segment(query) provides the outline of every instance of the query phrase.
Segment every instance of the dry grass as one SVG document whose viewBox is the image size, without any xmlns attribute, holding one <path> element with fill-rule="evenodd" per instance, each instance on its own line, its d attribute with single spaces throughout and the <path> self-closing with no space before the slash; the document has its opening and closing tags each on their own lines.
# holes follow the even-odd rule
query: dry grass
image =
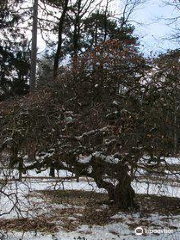
<svg viewBox="0 0 180 240">
<path fill-rule="evenodd" d="M 67 204 L 71 206 L 72 206 L 72 208 L 66 208 L 64 214 L 60 208 L 58 213 L 62 215 L 60 216 L 70 217 L 74 217 L 76 218 L 78 223 L 80 224 L 97 225 L 104 225 L 112 221 L 111 216 L 113 216 L 117 211 L 117 209 L 113 208 L 107 208 L 105 204 L 108 204 L 108 198 L 107 194 L 98 193 L 94 192 L 83 191 L 73 190 L 61 190 L 59 191 L 41 191 L 45 197 L 46 197 L 51 200 L 52 203 L 61 204 Z M 77 214 L 82 214 L 80 215 L 77 218 Z"/>
<path fill-rule="evenodd" d="M 48 190 L 44 191 L 40 191 L 32 193 L 32 198 L 41 195 L 43 199 L 47 202 L 49 207 L 47 208 L 45 213 L 37 218 L 31 219 L 23 218 L 25 219 L 15 219 L 5 220 L 7 219 L 0 220 L 0 229 L 4 230 L 29 231 L 56 232 L 60 228 L 66 231 L 74 231 L 81 225 L 89 225 L 89 227 L 96 225 L 100 225 L 102 226 L 110 223 L 127 223 L 129 227 L 131 230 L 138 226 L 151 226 L 160 227 L 147 218 L 151 213 L 159 213 L 160 215 L 164 215 L 164 224 L 166 224 L 166 218 L 180 214 L 180 199 L 176 198 L 152 196 L 146 195 L 137 195 L 137 200 L 141 207 L 140 216 L 138 219 L 134 219 L 133 215 L 130 217 L 131 212 L 125 212 L 121 216 L 119 210 L 113 206 L 108 207 L 108 198 L 107 194 L 93 192 L 73 190 Z M 119 213 L 120 217 L 115 219 L 111 218 L 117 213 Z M 126 213 L 129 214 L 128 223 L 126 217 Z M 113 235 L 116 235 L 115 231 Z"/>
<path fill-rule="evenodd" d="M 137 195 L 137 200 L 139 203 L 142 209 L 142 214 L 144 214 L 159 213 L 159 214 L 168 216 L 171 215 L 179 215 L 180 213 L 180 199 L 178 198 L 168 197 L 164 196 L 148 195 L 143 195 L 139 194 L 141 195 Z"/>
<path fill-rule="evenodd" d="M 8 231 L 12 230 L 21 231 L 32 231 L 49 232 L 54 232 L 58 231 L 56 224 L 51 221 L 53 219 L 36 218 L 34 219 L 23 218 L 19 219 L 0 219 L 0 229 L 3 230 Z"/>
</svg>

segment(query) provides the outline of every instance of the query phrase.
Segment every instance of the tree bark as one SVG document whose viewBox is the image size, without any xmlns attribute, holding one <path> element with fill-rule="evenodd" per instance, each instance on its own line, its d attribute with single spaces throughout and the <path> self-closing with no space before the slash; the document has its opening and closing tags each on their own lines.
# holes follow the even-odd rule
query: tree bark
<svg viewBox="0 0 180 240">
<path fill-rule="evenodd" d="M 77 64 L 78 54 L 79 46 L 80 30 L 80 23 L 81 15 L 80 17 L 81 9 L 82 0 L 78 0 L 77 13 L 75 19 L 74 29 L 73 38 L 73 68 L 75 69 Z"/>
<path fill-rule="evenodd" d="M 37 26 L 38 10 L 38 0 L 34 0 L 33 11 L 33 23 L 32 36 L 32 40 L 31 57 L 31 66 L 30 83 L 30 90 L 32 93 L 35 89 L 36 83 L 36 73 L 37 57 Z"/>
<path fill-rule="evenodd" d="M 69 0 L 65 0 L 63 11 L 59 22 L 58 35 L 58 44 L 54 60 L 54 66 L 53 75 L 53 79 L 56 80 L 58 75 L 58 73 L 59 61 L 61 56 L 62 42 L 63 27 L 66 13 L 68 9 L 68 4 Z"/>
<path fill-rule="evenodd" d="M 132 208 L 138 207 L 137 206 L 134 199 L 135 199 L 135 193 L 132 187 L 131 186 L 131 181 L 129 176 L 126 176 L 125 178 L 116 185 L 114 193 L 114 201 L 117 206 L 121 209 L 125 209 Z"/>
</svg>

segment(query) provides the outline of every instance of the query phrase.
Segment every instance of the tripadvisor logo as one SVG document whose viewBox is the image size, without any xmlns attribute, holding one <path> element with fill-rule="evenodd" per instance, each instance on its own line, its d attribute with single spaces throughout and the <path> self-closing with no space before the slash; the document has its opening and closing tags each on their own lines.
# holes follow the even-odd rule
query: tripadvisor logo
<svg viewBox="0 0 180 240">
<path fill-rule="evenodd" d="M 173 232 L 173 230 L 171 229 L 150 229 L 139 227 L 138 226 L 135 230 L 135 234 L 139 236 L 143 234 L 158 234 L 156 233 L 161 234 L 172 234 Z"/>
<path fill-rule="evenodd" d="M 143 228 L 141 227 L 137 227 L 135 230 L 135 234 L 140 236 L 141 235 L 143 234 Z"/>
</svg>

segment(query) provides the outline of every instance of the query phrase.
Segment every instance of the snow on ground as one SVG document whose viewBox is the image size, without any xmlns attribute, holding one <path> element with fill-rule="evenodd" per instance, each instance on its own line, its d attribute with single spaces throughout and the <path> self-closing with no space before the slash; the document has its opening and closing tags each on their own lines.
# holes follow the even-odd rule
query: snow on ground
<svg viewBox="0 0 180 240">
<path fill-rule="evenodd" d="M 108 224 L 104 226 L 93 226 L 83 225 L 79 227 L 76 231 L 69 232 L 61 231 L 61 229 L 58 233 L 52 234 L 45 234 L 30 232 L 23 233 L 21 232 L 9 232 L 7 240 L 20 240 L 18 239 L 28 240 L 83 240 L 138 240 L 179 240 L 179 231 L 175 230 L 175 231 L 171 230 L 167 227 L 163 229 L 164 233 L 156 235 L 151 233 L 157 229 L 153 227 L 147 228 L 143 228 L 143 230 L 148 232 L 148 234 L 144 236 L 145 235 L 137 236 L 134 230 L 130 230 L 126 223 L 128 222 L 123 223 L 117 222 L 119 223 L 114 223 Z M 154 219 L 154 223 L 157 223 L 162 226 L 164 225 L 164 221 L 160 219 L 158 215 L 153 216 L 148 219 L 150 220 Z M 120 214 L 119 218 L 127 218 L 132 217 L 136 221 L 139 217 L 137 214 L 131 215 Z M 176 217 L 177 226 L 179 227 L 180 216 Z M 167 231 L 168 233 L 164 232 Z"/>
<path fill-rule="evenodd" d="M 165 157 L 165 161 L 166 163 L 171 165 L 174 164 L 180 164 L 180 157 Z"/>
<path fill-rule="evenodd" d="M 149 181 L 143 182 L 135 182 L 135 180 L 132 184 L 133 188 L 134 188 L 136 193 L 143 194 L 153 194 L 158 196 L 162 196 L 175 197 L 180 198 L 180 183 L 178 184 L 175 182 L 171 183 L 171 185 L 167 183 L 153 183 Z"/>
<path fill-rule="evenodd" d="M 114 240 L 118 239 L 125 240 L 132 240 L 136 239 L 141 240 L 161 240 L 176 240 L 180 239 L 180 235 L 179 231 L 180 227 L 180 217 L 179 215 L 168 218 L 170 219 L 163 220 L 163 216 L 156 214 L 152 214 L 143 220 L 154 223 L 147 228 L 143 227 L 143 231 L 147 231 L 146 235 L 136 236 L 134 230 L 136 229 L 130 228 L 128 224 L 136 223 L 136 227 L 138 225 L 139 221 L 143 217 L 138 213 L 127 214 L 120 212 L 111 218 L 115 221 L 104 226 L 92 225 L 93 226 L 85 225 L 81 225 L 74 231 L 66 232 L 61 228 L 58 233 L 51 234 L 47 234 L 31 232 L 27 232 L 25 233 L 12 231 L 7 233 L 3 239 L 3 231 L 0 232 L 0 240 L 17 240 L 21 239 L 26 240 L 99 240 Z M 3 189 L 7 195 L 0 195 L 0 217 L 9 219 L 19 217 L 35 217 L 44 213 L 50 210 L 50 208 L 67 208 L 72 206 L 61 204 L 53 204 L 42 198 L 41 194 L 37 193 L 33 196 L 34 191 L 41 190 L 53 190 L 57 189 L 95 191 L 100 192 L 104 192 L 104 190 L 100 190 L 92 180 L 88 180 L 83 178 L 78 182 L 74 179 L 69 180 L 67 179 L 55 179 L 49 178 L 49 171 L 47 170 L 37 174 L 36 170 L 30 170 L 27 174 L 21 181 L 23 182 L 13 181 L 6 185 Z M 153 194 L 180 198 L 180 183 L 175 182 L 171 183 L 165 182 L 163 185 L 143 180 L 139 182 L 133 182 L 132 186 L 137 193 Z M 166 232 L 157 235 L 150 232 L 156 230 L 156 226 L 160 226 L 166 230 L 169 230 L 168 226 L 172 226 L 172 225 L 178 227 L 167 234 Z M 56 172 L 56 177 L 62 177 L 72 176 L 72 174 L 64 171 Z M 170 158 L 166 160 L 169 164 L 179 164 L 179 158 Z M 14 171 L 12 175 L 16 177 L 18 172 Z M 2 211 L 6 211 L 7 214 L 1 216 Z M 1 171 L 0 175 L 3 179 L 3 172 Z M 13 204 L 17 207 L 12 210 Z M 21 212 L 17 211 L 20 206 Z M 121 219 L 122 221 L 117 222 L 117 219 Z"/>
<path fill-rule="evenodd" d="M 30 215 L 31 216 L 36 216 L 36 210 L 32 204 L 32 199 L 35 202 L 42 201 L 41 208 L 46 210 L 46 204 L 42 200 L 40 196 L 40 200 L 38 197 L 32 198 L 31 195 L 34 191 L 41 190 L 58 190 L 62 189 L 69 190 L 80 190 L 102 192 L 106 191 L 103 189 L 99 189 L 93 181 L 89 182 L 81 180 L 81 181 L 77 183 L 75 179 L 71 180 L 62 181 L 57 181 L 50 179 L 33 179 L 29 180 L 25 179 L 21 182 L 13 182 L 5 186 L 4 190 L 7 195 L 1 194 L 0 197 L 1 206 L 0 211 L 0 215 L 2 212 L 6 212 L 6 215 L 2 217 L 10 218 L 14 218 L 18 216 L 26 217 Z M 163 196 L 176 197 L 180 198 L 180 186 L 174 185 L 176 186 L 166 184 L 162 185 L 163 184 L 155 184 L 147 182 L 133 182 L 132 186 L 135 189 L 136 193 L 144 194 L 154 194 L 159 196 Z M 18 207 L 16 207 L 10 212 L 14 205 Z M 19 207 L 22 209 L 19 213 L 18 210 Z M 28 193 L 31 197 L 26 197 Z M 8 196 L 9 192 L 12 195 Z M 30 207 L 32 205 L 32 210 Z M 38 204 L 38 208 L 40 207 Z M 39 212 L 37 211 L 39 215 Z"/>
<path fill-rule="evenodd" d="M 171 165 L 174 164 L 172 165 L 178 164 L 179 166 L 180 162 L 180 157 L 160 157 L 161 162 L 167 164 Z M 139 161 L 139 163 L 145 163 L 143 162 L 147 163 L 149 159 L 150 160 L 151 159 L 150 156 L 144 155 Z"/>
<path fill-rule="evenodd" d="M 27 217 L 28 215 L 33 216 L 36 212 L 32 204 L 32 211 L 30 207 L 32 198 L 31 194 L 35 191 L 40 190 L 58 190 L 62 189 L 71 190 L 97 191 L 102 192 L 103 190 L 98 189 L 95 183 L 93 182 L 88 183 L 87 181 L 82 181 L 78 182 L 74 179 L 65 180 L 61 179 L 31 178 L 33 179 L 25 178 L 21 181 L 12 181 L 6 185 L 1 190 L 6 194 L 0 194 L 0 203 L 1 201 L 0 210 L 0 216 L 2 215 L 7 218 L 14 218 L 18 216 Z M 43 176 L 47 176 L 47 172 L 43 172 Z M 66 177 L 66 172 L 60 174 Z M 36 196 L 35 201 L 39 201 Z M 35 176 L 34 172 L 31 176 Z M 19 211 L 19 207 L 20 209 L 22 211 Z M 28 198 L 27 195 L 30 195 Z M 46 205 L 44 208 L 46 209 Z M 3 214 L 4 212 L 7 214 Z"/>
<path fill-rule="evenodd" d="M 35 170 L 29 170 L 25 173 L 27 174 L 22 174 L 22 177 L 28 177 L 26 178 L 30 177 L 34 177 L 39 178 L 37 177 L 41 178 L 39 177 L 49 177 L 49 174 L 50 170 L 48 170 L 50 169 L 39 172 Z M 8 176 L 10 176 L 10 178 L 17 178 L 18 180 L 19 174 L 18 170 L 14 169 L 13 170 L 11 169 L 0 169 L 0 178 L 3 179 L 7 177 Z M 55 177 L 72 177 L 75 175 L 70 172 L 62 170 L 58 170 L 60 171 L 55 171 Z"/>
</svg>

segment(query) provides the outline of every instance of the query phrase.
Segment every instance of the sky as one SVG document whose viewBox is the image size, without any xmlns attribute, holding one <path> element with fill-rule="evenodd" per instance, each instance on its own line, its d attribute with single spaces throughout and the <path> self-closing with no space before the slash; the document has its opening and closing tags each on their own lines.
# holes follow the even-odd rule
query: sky
<svg viewBox="0 0 180 240">
<path fill-rule="evenodd" d="M 135 33 L 139 38 L 141 51 L 146 55 L 155 54 L 165 52 L 170 49 L 180 48 L 180 44 L 176 43 L 172 40 L 168 40 L 173 32 L 174 25 L 171 24 L 170 26 L 167 25 L 167 21 L 159 20 L 163 18 L 161 17 L 167 18 L 174 17 L 180 15 L 180 9 L 179 12 L 172 7 L 163 5 L 163 0 L 146 0 L 147 2 L 136 9 L 131 16 L 130 21 L 135 27 Z M 111 4 L 111 9 L 113 12 L 120 13 L 122 9 L 121 3 L 127 0 L 114 0 Z M 45 47 L 42 41 L 40 32 L 38 37 L 39 49 L 38 53 L 42 53 Z M 104 4 L 107 0 L 103 0 Z M 173 1 L 175 0 L 168 0 Z M 179 24 L 180 27 L 180 21 Z"/>
<path fill-rule="evenodd" d="M 169 27 L 167 24 L 167 21 L 160 20 L 162 17 L 167 18 L 174 17 L 180 15 L 180 10 L 179 12 L 170 6 L 165 6 L 162 0 L 147 0 L 147 2 L 137 9 L 132 15 L 130 20 L 136 27 L 135 33 L 139 36 L 141 44 L 141 48 L 144 53 L 149 55 L 151 53 L 157 53 L 164 52 L 168 49 L 172 49 L 179 48 L 180 46 L 177 42 L 167 39 L 170 38 L 174 31 L 173 29 L 174 25 L 172 23 Z M 113 8 L 117 9 L 121 8 L 119 4 L 120 0 L 116 0 Z M 180 27 L 180 21 L 179 24 Z"/>
</svg>

